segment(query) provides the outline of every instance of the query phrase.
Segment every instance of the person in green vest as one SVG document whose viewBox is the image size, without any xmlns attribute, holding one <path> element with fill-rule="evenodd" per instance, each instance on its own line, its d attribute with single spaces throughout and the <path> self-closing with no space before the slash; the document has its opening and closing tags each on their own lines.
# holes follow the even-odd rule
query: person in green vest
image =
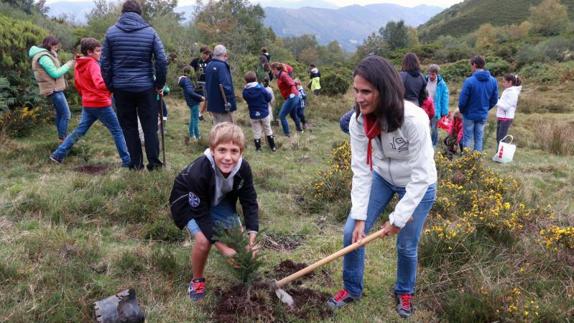
<svg viewBox="0 0 574 323">
<path fill-rule="evenodd" d="M 43 41 L 41 47 L 37 46 L 32 46 L 29 50 L 29 56 L 32 60 L 32 69 L 37 83 L 39 87 L 40 94 L 50 99 L 56 111 L 56 120 L 55 120 L 59 141 L 63 142 L 67 134 L 68 124 L 71 115 L 67 100 L 64 94 L 67 84 L 64 75 L 73 68 L 75 61 L 71 60 L 62 65 L 61 64 L 57 53 L 61 45 L 59 40 L 53 36 L 47 36 Z"/>
<path fill-rule="evenodd" d="M 312 91 L 314 95 L 319 95 L 321 89 L 320 78 L 321 75 L 319 70 L 318 69 L 314 64 L 310 64 L 309 67 L 309 71 L 310 81 L 308 84 L 308 88 Z"/>
</svg>

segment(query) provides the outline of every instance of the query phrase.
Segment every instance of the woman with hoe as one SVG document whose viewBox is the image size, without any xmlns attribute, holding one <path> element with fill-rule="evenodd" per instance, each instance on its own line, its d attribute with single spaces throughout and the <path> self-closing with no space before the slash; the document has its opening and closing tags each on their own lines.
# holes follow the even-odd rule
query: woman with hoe
<svg viewBox="0 0 574 323">
<path fill-rule="evenodd" d="M 364 238 L 371 229 L 393 196 L 398 193 L 399 201 L 382 226 L 382 236 L 397 235 L 396 247 L 397 251 L 397 275 L 394 291 L 397 302 L 397 312 L 402 317 L 409 317 L 412 313 L 411 303 L 415 290 L 417 263 L 417 248 L 425 220 L 435 200 L 437 174 L 433 156 L 428 117 L 423 110 L 405 99 L 403 83 L 398 73 L 389 62 L 379 56 L 369 56 L 359 63 L 354 72 L 353 84 L 356 102 L 350 124 L 351 150 L 352 155 L 351 166 L 353 173 L 351 196 L 352 207 L 344 229 L 344 245 L 347 246 Z M 361 298 L 363 290 L 363 280 L 365 260 L 365 251 L 364 246 L 344 256 L 343 272 L 344 288 L 327 301 L 331 308 L 339 308 Z"/>
</svg>

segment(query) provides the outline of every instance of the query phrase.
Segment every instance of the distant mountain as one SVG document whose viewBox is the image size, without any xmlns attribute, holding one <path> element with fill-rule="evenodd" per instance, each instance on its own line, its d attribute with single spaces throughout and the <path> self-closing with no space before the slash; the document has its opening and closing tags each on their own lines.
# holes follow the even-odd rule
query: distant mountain
<svg viewBox="0 0 574 323">
<path fill-rule="evenodd" d="M 70 20 L 83 25 L 87 21 L 86 16 L 95 6 L 93 1 L 75 2 L 68 2 L 64 1 L 62 2 L 57 2 L 46 4 L 49 8 L 48 15 L 52 17 L 60 17 L 64 15 Z"/>
<path fill-rule="evenodd" d="M 417 26 L 426 22 L 433 16 L 444 9 L 439 7 L 423 5 L 411 8 L 392 4 L 374 4 L 363 6 L 355 5 L 338 8 L 322 8 L 314 7 L 292 8 L 264 7 L 266 15 L 264 23 L 272 28 L 279 37 L 298 36 L 305 34 L 314 34 L 320 44 L 326 44 L 334 40 L 338 41 L 345 50 L 354 51 L 370 33 L 375 32 L 389 21 L 404 20 L 407 25 Z M 57 2 L 49 4 L 49 15 L 55 17 L 65 15 L 80 24 L 87 22 L 86 15 L 94 6 L 92 1 L 84 2 Z M 293 7 L 303 4 L 334 7 L 327 2 L 322 0 L 290 1 L 284 0 L 262 0 L 261 4 L 272 3 L 276 5 L 286 3 Z M 176 7 L 177 12 L 182 12 L 186 20 L 191 18 L 195 5 Z"/>
<path fill-rule="evenodd" d="M 325 44 L 336 39 L 346 50 L 353 51 L 371 33 L 376 31 L 390 21 L 404 20 L 406 24 L 415 27 L 426 22 L 432 17 L 444 9 L 439 7 L 423 5 L 411 8 L 392 4 L 373 4 L 364 6 L 354 5 L 336 9 L 314 8 L 306 7 L 298 9 L 291 9 L 272 7 L 265 7 L 266 16 L 265 24 L 271 27 L 279 37 L 296 36 L 307 34 L 315 34 L 319 43 Z"/>
<path fill-rule="evenodd" d="M 298 1 L 280 0 L 252 0 L 251 3 L 259 3 L 263 7 L 272 7 L 283 8 L 296 9 L 306 7 L 308 7 L 334 9 L 339 8 L 328 1 L 316 0 L 302 0 Z"/>
<path fill-rule="evenodd" d="M 440 13 L 418 28 L 418 33 L 422 40 L 426 41 L 430 41 L 435 39 L 442 35 L 460 36 L 477 30 L 481 24 L 489 23 L 498 26 L 513 24 L 518 24 L 527 19 L 530 15 L 529 7 L 540 4 L 541 0 L 467 0 L 447 9 Z M 562 4 L 567 6 L 570 18 L 574 19 L 574 0 L 561 0 Z"/>
</svg>

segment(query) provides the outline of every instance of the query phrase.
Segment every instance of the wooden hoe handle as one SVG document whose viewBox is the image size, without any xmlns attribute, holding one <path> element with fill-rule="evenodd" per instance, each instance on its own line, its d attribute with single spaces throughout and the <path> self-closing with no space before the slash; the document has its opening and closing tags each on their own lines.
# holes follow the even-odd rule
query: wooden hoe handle
<svg viewBox="0 0 574 323">
<path fill-rule="evenodd" d="M 317 268 L 351 252 L 368 243 L 377 238 L 379 238 L 383 231 L 383 228 L 350 245 L 310 265 L 280 280 L 275 283 L 277 288 L 281 288 L 291 282 L 299 278 L 308 274 L 313 271 Z"/>
</svg>

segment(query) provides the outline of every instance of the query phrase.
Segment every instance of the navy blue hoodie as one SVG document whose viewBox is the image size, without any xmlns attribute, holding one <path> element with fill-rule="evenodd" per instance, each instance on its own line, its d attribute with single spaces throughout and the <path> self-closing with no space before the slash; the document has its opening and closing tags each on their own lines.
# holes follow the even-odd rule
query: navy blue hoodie
<svg viewBox="0 0 574 323">
<path fill-rule="evenodd" d="M 134 12 L 126 12 L 121 15 L 116 24 L 112 26 L 107 30 L 103 44 L 101 60 L 100 60 L 102 75 L 107 87 L 110 91 L 119 90 L 131 92 L 141 92 L 152 89 L 161 89 L 166 84 L 167 62 L 162 42 L 156 32 L 141 16 Z"/>
<path fill-rule="evenodd" d="M 487 120 L 488 111 L 496 105 L 498 100 L 498 87 L 496 79 L 492 77 L 489 71 L 485 70 L 478 70 L 473 73 L 473 75 L 465 80 L 459 97 L 459 109 L 465 118 L 475 121 Z"/>
<path fill-rule="evenodd" d="M 181 76 L 178 82 L 178 85 L 183 88 L 184 95 L 186 102 L 189 107 L 192 107 L 196 105 L 200 102 L 203 101 L 201 95 L 197 93 L 191 81 L 188 77 L 184 76 Z"/>
<path fill-rule="evenodd" d="M 243 91 L 243 97 L 248 105 L 249 113 L 251 119 L 263 119 L 269 115 L 269 109 L 268 104 L 271 100 L 271 96 L 269 92 L 262 86 L 258 82 L 247 83 Z"/>
</svg>

